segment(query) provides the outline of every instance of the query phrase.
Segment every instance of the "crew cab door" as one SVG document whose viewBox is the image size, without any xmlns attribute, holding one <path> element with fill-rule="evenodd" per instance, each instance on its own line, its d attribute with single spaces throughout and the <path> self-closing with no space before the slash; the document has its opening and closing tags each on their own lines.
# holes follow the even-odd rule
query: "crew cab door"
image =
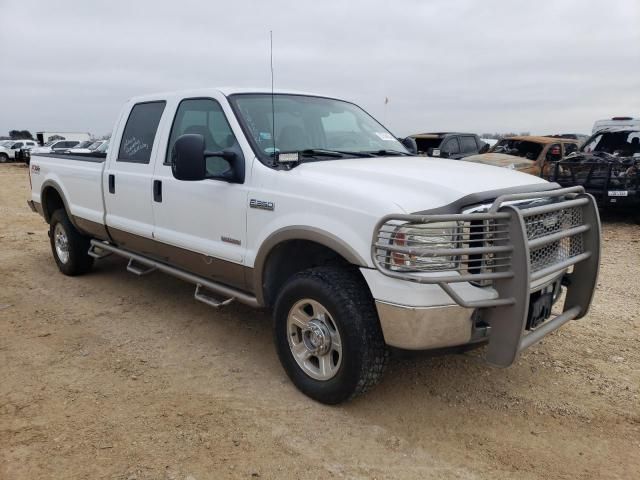
<svg viewBox="0 0 640 480">
<path fill-rule="evenodd" d="M 243 262 L 246 248 L 247 189 L 245 185 L 214 179 L 195 181 L 181 181 L 173 177 L 170 162 L 174 143 L 182 134 L 198 134 L 204 137 L 206 151 L 219 151 L 234 145 L 237 140 L 223 107 L 227 103 L 221 95 L 220 98 L 187 98 L 178 100 L 170 132 L 163 135 L 165 141 L 157 159 L 153 180 L 153 211 L 155 220 L 154 239 L 164 247 L 163 257 L 170 263 L 202 276 L 240 288 L 245 287 Z M 223 158 L 211 157 L 207 159 L 207 171 L 211 174 L 222 173 L 230 167 Z"/>
<path fill-rule="evenodd" d="M 103 176 L 103 192 L 106 210 L 105 221 L 112 239 L 120 246 L 144 253 L 149 253 L 152 249 L 145 246 L 150 244 L 145 240 L 153 237 L 154 222 L 152 200 L 152 180 L 154 164 L 152 160 L 156 154 L 159 136 L 157 132 L 165 106 L 165 100 L 133 104 L 127 114 L 125 127 L 117 129 Z"/>
</svg>

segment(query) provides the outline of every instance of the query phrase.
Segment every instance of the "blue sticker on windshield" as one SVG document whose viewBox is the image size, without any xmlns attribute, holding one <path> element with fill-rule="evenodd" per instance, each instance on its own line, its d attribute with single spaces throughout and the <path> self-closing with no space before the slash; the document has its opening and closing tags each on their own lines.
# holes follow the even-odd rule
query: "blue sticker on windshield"
<svg viewBox="0 0 640 480">
<path fill-rule="evenodd" d="M 259 135 L 260 139 L 263 140 L 271 140 L 272 136 L 270 132 L 260 132 Z"/>
</svg>

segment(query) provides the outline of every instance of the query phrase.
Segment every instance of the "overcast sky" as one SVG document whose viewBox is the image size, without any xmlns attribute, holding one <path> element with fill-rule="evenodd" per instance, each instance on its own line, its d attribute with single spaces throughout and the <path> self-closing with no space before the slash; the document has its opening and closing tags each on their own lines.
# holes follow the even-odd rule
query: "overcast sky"
<svg viewBox="0 0 640 480">
<path fill-rule="evenodd" d="M 619 115 L 640 116 L 640 0 L 578 1 L 345 1 L 192 1 L 136 0 L 114 1 L 0 0 L 0 136 L 12 129 L 87 131 L 99 136 L 110 132 L 121 105 L 130 97 L 151 92 L 210 86 L 270 86 L 269 29 L 274 31 L 275 87 L 311 91 L 354 100 L 399 135 L 428 131 L 528 131 L 536 133 L 590 132 L 594 120 Z"/>
</svg>

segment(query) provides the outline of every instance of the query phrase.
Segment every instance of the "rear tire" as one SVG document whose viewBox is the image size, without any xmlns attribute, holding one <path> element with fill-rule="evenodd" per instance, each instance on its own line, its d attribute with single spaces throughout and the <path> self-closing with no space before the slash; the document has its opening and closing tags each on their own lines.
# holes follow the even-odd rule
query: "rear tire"
<svg viewBox="0 0 640 480">
<path fill-rule="evenodd" d="M 388 351 L 384 341 L 374 301 L 366 285 L 357 271 L 343 267 L 317 267 L 298 273 L 287 282 L 278 295 L 274 311 L 274 336 L 279 358 L 288 376 L 300 391 L 319 402 L 327 404 L 337 404 L 366 392 L 378 383 L 381 378 L 388 359 Z"/>
<path fill-rule="evenodd" d="M 88 251 L 90 244 L 90 239 L 84 236 L 73 226 L 64 209 L 60 209 L 55 211 L 51 217 L 49 234 L 51 247 L 54 258 L 59 269 L 64 275 L 73 276 L 81 275 L 90 271 L 93 265 L 94 258 L 88 255 Z"/>
</svg>

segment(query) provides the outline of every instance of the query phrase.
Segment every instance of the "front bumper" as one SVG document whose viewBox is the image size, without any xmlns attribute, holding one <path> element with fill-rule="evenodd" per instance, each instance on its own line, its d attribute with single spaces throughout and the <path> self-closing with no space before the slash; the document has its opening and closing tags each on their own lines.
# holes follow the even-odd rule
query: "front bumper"
<svg viewBox="0 0 640 480">
<path fill-rule="evenodd" d="M 377 304 L 385 338 L 389 344 L 404 342 L 403 348 L 430 348 L 466 338 L 469 342 L 473 336 L 473 324 L 470 313 L 476 311 L 484 323 L 490 327 L 489 342 L 486 359 L 491 364 L 504 367 L 511 365 L 520 352 L 570 320 L 583 317 L 588 312 L 598 276 L 600 245 L 600 222 L 594 198 L 579 187 L 558 190 L 501 196 L 481 212 L 460 214 L 408 215 L 390 215 L 382 219 L 376 227 L 372 244 L 372 259 L 378 271 L 387 277 L 440 289 L 462 309 L 444 310 L 419 309 L 401 310 Z M 400 271 L 389 268 L 389 258 L 394 253 L 419 257 L 447 255 L 441 247 L 397 245 L 390 240 L 399 224 L 419 225 L 453 220 L 472 227 L 466 243 L 449 251 L 458 256 L 459 271 Z M 530 297 L 541 285 L 569 272 L 567 292 L 563 312 L 554 318 L 550 318 L 533 330 L 526 330 Z M 496 297 L 476 300 L 461 295 L 458 286 L 470 282 L 485 282 L 491 285 L 487 289 L 497 293 Z M 513 204 L 518 201 L 535 200 L 548 197 L 549 203 L 534 203 L 523 208 Z M 500 255 L 499 265 L 492 267 L 487 259 L 494 254 Z M 425 332 L 430 329 L 435 333 L 432 343 Z M 401 320 L 404 325 L 393 325 L 392 316 Z M 478 221 L 481 226 L 479 234 L 472 231 Z M 451 314 L 451 332 L 441 332 L 448 329 Z M 412 330 L 417 338 L 410 339 Z M 441 321 L 444 314 L 448 321 Z"/>
<path fill-rule="evenodd" d="M 473 328 L 472 314 L 474 310 L 456 305 L 429 307 L 419 307 L 400 305 L 379 301 L 375 302 L 385 341 L 388 345 L 399 348 L 411 350 L 425 350 L 451 346 L 467 344 L 472 340 Z"/>
</svg>

